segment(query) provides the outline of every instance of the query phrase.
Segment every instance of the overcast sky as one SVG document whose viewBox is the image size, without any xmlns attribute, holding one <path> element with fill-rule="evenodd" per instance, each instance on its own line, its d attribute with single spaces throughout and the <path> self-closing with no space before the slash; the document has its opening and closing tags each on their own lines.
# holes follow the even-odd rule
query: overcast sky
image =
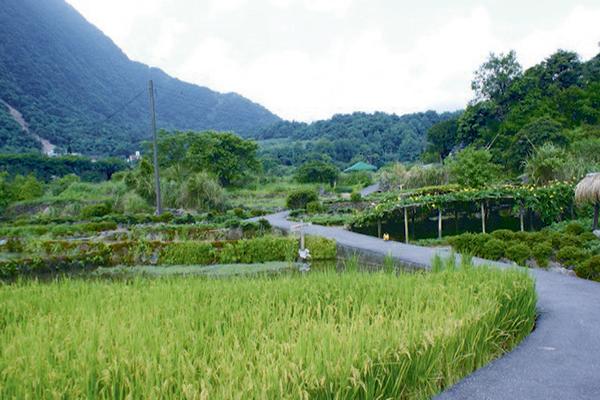
<svg viewBox="0 0 600 400">
<path fill-rule="evenodd" d="M 283 118 L 307 121 L 329 117 L 333 114 L 357 111 L 385 111 L 399 114 L 430 109 L 442 111 L 462 108 L 471 97 L 470 82 L 474 70 L 483 62 L 490 51 L 501 52 L 515 49 L 521 63 L 526 67 L 535 64 L 559 48 L 576 50 L 585 60 L 600 52 L 600 2 L 596 0 L 491 0 L 487 1 L 453 0 L 146 0 L 68 0 L 74 7 L 115 41 L 132 59 L 159 67 L 175 77 L 223 92 L 234 91 L 260 103 Z"/>
</svg>

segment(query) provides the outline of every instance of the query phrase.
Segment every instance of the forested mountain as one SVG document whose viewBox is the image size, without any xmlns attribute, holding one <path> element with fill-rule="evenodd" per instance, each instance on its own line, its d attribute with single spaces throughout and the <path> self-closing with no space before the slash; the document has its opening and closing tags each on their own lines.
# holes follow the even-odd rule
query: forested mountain
<svg viewBox="0 0 600 400">
<path fill-rule="evenodd" d="M 371 114 L 357 112 L 352 114 L 336 115 L 330 119 L 309 123 L 282 121 L 259 130 L 256 138 L 264 140 L 262 154 L 286 165 L 297 165 L 311 159 L 329 159 L 341 165 L 363 160 L 379 166 L 391 161 L 415 161 L 427 146 L 426 133 L 435 124 L 456 117 L 461 113 L 447 113 L 439 114 L 433 111 L 421 113 L 409 114 L 401 116 L 379 112 Z"/>
<path fill-rule="evenodd" d="M 159 127 L 167 129 L 204 129 L 231 130 L 245 136 L 262 126 L 276 122 L 280 119 L 264 108 L 234 93 L 222 94 L 172 78 L 160 70 L 132 61 L 104 34 L 88 22 L 74 9 L 63 0 L 2 0 L 0 10 L 0 98 L 22 113 L 33 132 L 61 147 L 86 154 L 124 155 L 137 148 L 137 144 L 148 136 L 148 97 L 147 82 L 150 77 L 155 81 L 157 93 L 157 115 Z M 18 125 L 10 122 L 6 107 L 0 104 L 0 151 L 12 151 L 39 147 L 32 136 L 24 134 Z"/>
<path fill-rule="evenodd" d="M 600 140 L 600 54 L 584 63 L 575 52 L 560 50 L 524 72 L 518 62 L 514 52 L 497 55 L 492 54 L 476 73 L 472 85 L 475 92 L 475 99 L 460 117 L 451 123 L 437 125 L 429 131 L 430 151 L 444 158 L 453 148 L 468 146 L 489 148 L 496 161 L 516 172 L 521 171 L 525 160 L 544 144 L 550 143 L 561 148 L 571 148 L 578 142 Z"/>
</svg>

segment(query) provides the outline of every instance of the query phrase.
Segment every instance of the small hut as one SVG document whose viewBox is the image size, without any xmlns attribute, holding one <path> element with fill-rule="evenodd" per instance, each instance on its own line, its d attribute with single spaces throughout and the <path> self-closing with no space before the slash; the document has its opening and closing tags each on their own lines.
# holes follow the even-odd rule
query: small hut
<svg viewBox="0 0 600 400">
<path fill-rule="evenodd" d="M 594 215 L 593 230 L 597 230 L 600 210 L 600 173 L 590 173 L 577 185 L 575 192 L 575 198 L 578 204 L 592 204 L 594 207 Z"/>
<path fill-rule="evenodd" d="M 372 172 L 377 170 L 377 167 L 374 166 L 370 164 L 363 162 L 357 162 L 357 163 L 350 167 L 344 170 L 345 173 L 358 172 Z"/>
</svg>

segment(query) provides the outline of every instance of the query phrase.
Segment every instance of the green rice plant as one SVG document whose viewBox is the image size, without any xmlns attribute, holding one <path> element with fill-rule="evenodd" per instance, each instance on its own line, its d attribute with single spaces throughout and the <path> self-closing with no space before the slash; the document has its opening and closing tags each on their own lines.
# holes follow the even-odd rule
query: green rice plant
<svg viewBox="0 0 600 400">
<path fill-rule="evenodd" d="M 534 328 L 536 298 L 533 281 L 525 272 L 478 268 L 443 269 L 437 274 L 400 274 L 398 278 L 385 274 L 327 272 L 270 277 L 218 279 L 196 278 L 133 279 L 128 281 L 62 280 L 46 284 L 33 281 L 0 286 L 0 398 L 65 398 L 260 399 L 429 398 L 515 346 Z"/>
</svg>

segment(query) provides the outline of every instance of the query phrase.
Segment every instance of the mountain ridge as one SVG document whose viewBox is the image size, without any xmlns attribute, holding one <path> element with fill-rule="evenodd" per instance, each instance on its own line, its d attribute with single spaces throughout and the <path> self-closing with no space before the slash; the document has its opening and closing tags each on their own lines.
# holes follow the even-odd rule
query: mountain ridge
<svg viewBox="0 0 600 400">
<path fill-rule="evenodd" d="M 246 137 L 259 128 L 282 120 L 264 107 L 234 92 L 220 93 L 203 86 L 195 85 L 170 76 L 161 70 L 130 59 L 112 40 L 63 0 L 3 0 L 4 5 L 0 13 L 0 36 L 7 39 L 0 42 L 0 98 L 22 113 L 33 132 L 59 146 L 64 150 L 68 148 L 82 153 L 124 155 L 136 148 L 140 142 L 148 137 L 148 116 L 147 81 L 152 77 L 157 87 L 157 120 L 160 128 L 185 130 L 190 129 L 198 130 L 211 129 L 233 131 Z M 130 103 L 137 93 L 143 93 Z M 0 135 L 0 150 L 3 145 Z"/>
</svg>

